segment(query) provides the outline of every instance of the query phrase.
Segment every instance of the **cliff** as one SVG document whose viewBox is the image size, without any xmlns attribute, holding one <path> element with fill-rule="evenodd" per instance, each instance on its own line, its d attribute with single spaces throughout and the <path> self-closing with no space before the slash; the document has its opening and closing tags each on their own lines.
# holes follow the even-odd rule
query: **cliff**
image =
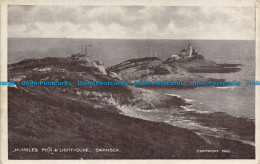
<svg viewBox="0 0 260 164">
<path fill-rule="evenodd" d="M 69 58 L 60 58 L 28 59 L 16 64 L 9 65 L 8 70 L 9 80 L 15 81 L 17 85 L 8 89 L 8 145 L 9 159 L 114 159 L 183 159 L 214 158 L 253 158 L 254 147 L 237 141 L 223 138 L 220 139 L 212 137 L 210 142 L 190 130 L 173 126 L 160 122 L 153 122 L 130 117 L 120 114 L 120 107 L 126 105 L 134 108 L 149 109 L 160 107 L 181 106 L 187 103 L 180 98 L 157 93 L 153 91 L 129 86 L 77 86 L 76 81 L 93 81 L 97 80 L 102 81 L 119 81 L 120 77 L 115 73 L 104 71 L 102 67 L 102 62 L 96 62 L 96 60 L 87 58 L 67 57 Z M 79 149 L 88 148 L 90 153 L 65 152 L 59 153 L 52 152 L 48 153 L 40 151 L 36 153 L 13 151 L 17 148 L 33 148 L 40 150 L 47 147 L 56 148 L 72 148 Z M 63 86 L 27 86 L 21 85 L 21 81 L 70 81 L 73 85 Z M 154 64 L 155 68 L 159 65 L 167 71 L 173 72 L 178 71 L 182 72 L 184 68 L 164 65 L 160 59 L 156 59 L 142 61 L 141 66 Z M 229 142 L 229 148 L 235 151 L 230 154 L 218 153 L 209 155 L 202 153 L 197 153 L 197 149 L 220 149 Z M 120 151 L 113 153 L 97 152 L 96 149 L 109 149 L 114 147 Z M 164 75 L 161 69 L 149 68 L 154 73 Z M 121 68 L 130 69 L 129 64 L 135 62 L 131 61 Z"/>
</svg>

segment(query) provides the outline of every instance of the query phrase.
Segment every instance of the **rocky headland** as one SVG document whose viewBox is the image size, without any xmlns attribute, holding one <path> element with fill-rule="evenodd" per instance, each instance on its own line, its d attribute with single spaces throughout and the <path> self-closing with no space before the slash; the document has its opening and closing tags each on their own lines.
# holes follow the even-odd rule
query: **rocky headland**
<svg viewBox="0 0 260 164">
<path fill-rule="evenodd" d="M 209 61 L 205 59 L 202 55 L 198 55 L 184 60 L 176 60 L 172 61 L 172 58 L 168 58 L 168 59 L 164 61 L 157 57 L 148 57 L 136 59 L 131 59 L 106 69 L 107 72 L 114 72 L 124 80 L 131 82 L 135 81 L 146 81 L 150 82 L 154 80 L 159 82 L 164 81 L 180 81 L 184 82 L 184 86 L 169 86 L 172 87 L 182 88 L 193 87 L 197 86 L 190 86 L 189 83 L 191 81 L 209 81 L 207 80 L 216 81 L 225 81 L 225 79 L 220 79 L 206 78 L 202 76 L 193 73 L 219 72 L 217 73 L 230 72 L 235 72 L 240 70 L 239 65 L 229 64 L 218 64 L 213 61 Z"/>
<path fill-rule="evenodd" d="M 154 122 L 126 116 L 121 114 L 120 107 L 126 106 L 143 110 L 159 108 L 179 107 L 189 104 L 180 98 L 159 93 L 152 90 L 134 87 L 130 85 L 124 86 L 85 86 L 77 85 L 77 81 L 118 81 L 147 80 L 168 81 L 181 80 L 185 81 L 192 80 L 203 80 L 203 77 L 194 75 L 185 68 L 180 66 L 179 62 L 171 62 L 163 61 L 158 58 L 152 58 L 132 59 L 115 66 L 105 69 L 101 61 L 96 60 L 89 56 L 85 56 L 80 54 L 65 58 L 60 58 L 28 59 L 8 66 L 8 77 L 10 81 L 16 82 L 16 86 L 8 88 L 8 133 L 9 159 L 42 159 L 46 158 L 55 159 L 105 159 L 109 158 L 130 159 L 160 159 L 227 158 L 254 158 L 254 147 L 244 143 L 226 138 L 219 138 L 211 137 L 206 139 L 187 129 L 173 126 L 160 122 Z M 13 150 L 18 147 L 35 147 L 41 149 L 42 147 L 63 148 L 88 148 L 92 151 L 88 153 L 48 153 L 40 152 L 36 155 L 31 153 L 17 152 Z M 63 82 L 70 81 L 71 85 L 63 86 L 21 85 L 21 81 L 33 81 L 59 81 Z M 220 149 L 228 144 L 229 148 L 234 151 L 231 153 L 215 153 L 210 155 L 203 153 L 197 153 L 197 150 L 210 149 Z M 114 153 L 95 152 L 99 148 L 117 148 L 120 152 Z"/>
</svg>

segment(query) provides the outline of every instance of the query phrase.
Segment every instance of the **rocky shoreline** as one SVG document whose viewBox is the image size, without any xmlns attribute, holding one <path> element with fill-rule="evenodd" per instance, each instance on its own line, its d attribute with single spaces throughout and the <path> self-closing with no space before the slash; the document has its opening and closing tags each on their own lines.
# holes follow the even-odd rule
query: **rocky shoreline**
<svg viewBox="0 0 260 164">
<path fill-rule="evenodd" d="M 8 66 L 8 77 L 10 81 L 15 81 L 17 85 L 8 89 L 8 97 L 9 159 L 42 159 L 46 158 L 57 159 L 109 159 L 113 158 L 118 159 L 185 159 L 190 158 L 194 159 L 205 158 L 230 158 L 234 159 L 242 158 L 249 159 L 254 158 L 254 147 L 240 142 L 227 139 L 212 138 L 210 143 L 190 130 L 183 128 L 176 127 L 163 123 L 147 121 L 122 115 L 118 106 L 127 106 L 144 110 L 149 110 L 159 108 L 164 108 L 185 106 L 190 103 L 176 96 L 171 96 L 155 92 L 156 91 L 130 86 L 80 86 L 76 85 L 70 86 L 21 86 L 20 82 L 24 80 L 28 81 L 32 80 L 37 81 L 70 81 L 74 84 L 78 81 L 98 81 L 143 80 L 149 80 L 154 79 L 170 81 L 179 80 L 201 80 L 206 79 L 200 76 L 194 75 L 183 68 L 177 63 L 167 63 L 158 58 L 151 58 L 133 59 L 112 67 L 106 69 L 102 66 L 102 62 L 98 62 L 91 57 L 81 56 L 71 56 L 73 57 L 61 58 L 29 59 Z M 87 147 L 92 150 L 91 153 L 59 153 L 49 154 L 44 152 L 35 154 L 13 151 L 17 146 L 22 147 L 35 147 L 39 149 L 42 147 L 70 147 L 77 148 L 81 145 Z M 229 148 L 235 151 L 229 154 L 221 153 L 210 154 L 212 155 L 198 153 L 197 150 L 206 149 L 220 149 L 229 142 Z M 95 152 L 96 148 L 118 148 L 120 151 L 116 153 L 101 153 Z"/>
</svg>

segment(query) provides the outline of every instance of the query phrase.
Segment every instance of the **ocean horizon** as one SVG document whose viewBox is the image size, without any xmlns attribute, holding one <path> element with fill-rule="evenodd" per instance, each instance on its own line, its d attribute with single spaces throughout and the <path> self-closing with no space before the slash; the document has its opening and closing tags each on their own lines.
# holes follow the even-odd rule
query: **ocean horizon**
<svg viewBox="0 0 260 164">
<path fill-rule="evenodd" d="M 87 50 L 89 55 L 104 62 L 105 67 L 113 66 L 129 59 L 147 57 L 158 57 L 165 60 L 173 54 L 180 54 L 181 50 L 187 48 L 189 42 L 194 48 L 198 50 L 199 54 L 203 55 L 207 60 L 213 60 L 217 62 L 230 61 L 234 63 L 237 60 L 255 60 L 255 40 L 184 40 L 152 39 L 143 40 L 127 39 L 79 39 L 57 38 L 8 38 L 8 64 L 16 63 L 25 59 L 32 58 L 39 59 L 47 57 L 67 57 L 73 55 L 71 54 L 85 53 L 84 44 L 91 45 Z"/>
</svg>

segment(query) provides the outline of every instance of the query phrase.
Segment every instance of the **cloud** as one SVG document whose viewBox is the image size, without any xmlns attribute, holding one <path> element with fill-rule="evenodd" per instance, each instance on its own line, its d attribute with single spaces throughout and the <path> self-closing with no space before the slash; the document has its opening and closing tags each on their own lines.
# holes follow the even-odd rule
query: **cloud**
<svg viewBox="0 0 260 164">
<path fill-rule="evenodd" d="M 254 39 L 255 35 L 255 11 L 253 7 L 175 7 L 153 6 L 149 7 L 139 6 L 9 6 L 8 11 L 8 33 L 9 37 L 19 37 L 56 38 L 60 37 L 83 38 L 112 38 L 141 39 Z"/>
</svg>

